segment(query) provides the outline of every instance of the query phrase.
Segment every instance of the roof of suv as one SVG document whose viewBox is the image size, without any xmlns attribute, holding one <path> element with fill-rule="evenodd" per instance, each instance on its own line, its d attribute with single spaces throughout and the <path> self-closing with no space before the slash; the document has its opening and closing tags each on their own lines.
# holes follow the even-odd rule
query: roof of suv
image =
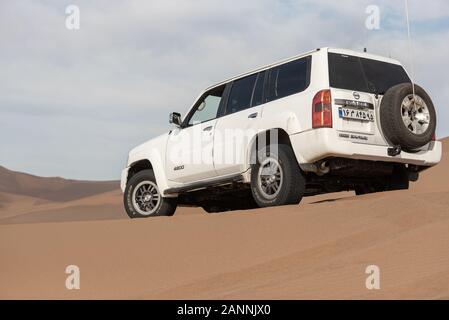
<svg viewBox="0 0 449 320">
<path fill-rule="evenodd" d="M 314 50 L 299 54 L 289 58 L 283 59 L 273 63 L 263 66 L 241 74 L 227 79 L 206 88 L 204 92 L 214 88 L 221 85 L 232 81 L 270 68 L 291 61 L 298 59 L 302 57 L 316 53 L 322 50 L 324 51 L 349 55 L 372 59 L 394 64 L 402 64 L 398 61 L 390 58 L 387 58 L 382 56 L 364 52 L 360 52 L 348 49 L 336 48 L 327 47 L 323 47 Z"/>
<path fill-rule="evenodd" d="M 332 48 L 328 47 L 330 48 L 323 48 L 321 49 L 326 50 L 329 52 L 343 54 L 360 57 L 368 59 L 376 60 L 394 64 L 398 64 L 401 65 L 401 63 L 397 60 L 374 54 L 365 52 L 360 52 L 348 49 L 336 48 Z"/>
</svg>

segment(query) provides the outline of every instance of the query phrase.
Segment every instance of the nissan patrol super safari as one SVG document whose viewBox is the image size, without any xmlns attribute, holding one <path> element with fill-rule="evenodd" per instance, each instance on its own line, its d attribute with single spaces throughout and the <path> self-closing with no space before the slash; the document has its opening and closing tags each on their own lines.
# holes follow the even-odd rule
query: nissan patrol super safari
<svg viewBox="0 0 449 320">
<path fill-rule="evenodd" d="M 350 190 L 354 190 L 357 195 L 392 190 L 408 189 L 410 181 L 417 181 L 420 172 L 436 164 L 441 160 L 442 144 L 435 139 L 436 115 L 432 100 L 423 88 L 414 84 L 400 62 L 379 56 L 340 49 L 322 48 L 248 72 L 215 85 L 204 90 L 183 118 L 177 113 L 171 113 L 169 118 L 172 128 L 169 132 L 148 141 L 130 151 L 126 167 L 122 172 L 121 183 L 126 211 L 131 218 L 174 214 L 177 205 L 200 206 L 208 212 L 212 212 L 300 203 L 303 196 Z"/>
</svg>

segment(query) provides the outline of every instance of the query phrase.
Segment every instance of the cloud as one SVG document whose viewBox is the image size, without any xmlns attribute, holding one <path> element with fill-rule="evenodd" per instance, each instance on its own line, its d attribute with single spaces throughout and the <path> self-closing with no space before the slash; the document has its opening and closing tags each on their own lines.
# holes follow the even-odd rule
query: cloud
<svg viewBox="0 0 449 320">
<path fill-rule="evenodd" d="M 133 146 L 168 129 L 167 114 L 172 111 L 186 112 L 200 91 L 210 85 L 253 68 L 318 47 L 333 46 L 361 50 L 366 46 L 370 52 L 393 56 L 409 65 L 402 1 L 310 1 L 291 1 L 251 0 L 232 4 L 228 1 L 195 0 L 149 1 L 55 1 L 1 1 L 0 6 L 0 127 L 0 163 L 15 169 L 29 171 L 43 175 L 58 175 L 77 178 L 117 179 L 127 151 Z M 448 67 L 443 63 L 448 55 L 449 7 L 448 1 L 439 0 L 423 6 L 421 1 L 409 0 L 413 25 L 415 73 L 416 79 L 431 93 L 439 113 L 439 136 L 449 135 L 449 113 L 444 106 L 449 96 L 449 89 L 445 77 Z M 81 13 L 81 30 L 71 32 L 65 28 L 65 7 L 70 4 L 79 5 Z M 365 7 L 370 4 L 378 5 L 381 10 L 381 31 L 368 31 L 365 27 Z"/>
</svg>

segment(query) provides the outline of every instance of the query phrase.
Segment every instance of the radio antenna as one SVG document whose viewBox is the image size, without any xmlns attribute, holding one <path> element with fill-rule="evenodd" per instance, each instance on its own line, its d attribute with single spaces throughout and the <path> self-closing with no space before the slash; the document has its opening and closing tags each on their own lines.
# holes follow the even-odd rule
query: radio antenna
<svg viewBox="0 0 449 320">
<path fill-rule="evenodd" d="M 405 2 L 406 20 L 407 28 L 407 32 L 409 52 L 409 60 L 411 68 L 411 79 L 413 94 L 413 99 L 415 105 L 416 99 L 415 92 L 414 71 L 413 47 L 412 43 L 411 34 L 410 22 L 409 15 L 409 11 L 408 0 L 404 0 Z"/>
</svg>

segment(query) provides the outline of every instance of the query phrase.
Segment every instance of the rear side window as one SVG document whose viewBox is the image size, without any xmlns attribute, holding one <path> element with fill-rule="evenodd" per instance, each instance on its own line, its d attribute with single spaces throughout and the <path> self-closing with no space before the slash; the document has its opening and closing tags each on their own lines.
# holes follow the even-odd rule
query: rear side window
<svg viewBox="0 0 449 320">
<path fill-rule="evenodd" d="M 226 114 L 229 114 L 241 111 L 250 107 L 253 90 L 257 77 L 257 73 L 249 76 L 235 81 L 232 85 L 228 100 L 226 111 Z"/>
<path fill-rule="evenodd" d="M 372 93 L 383 94 L 391 87 L 404 82 L 411 82 L 409 78 L 402 66 L 375 60 L 333 53 L 329 53 L 329 74 L 330 86 L 336 88 Z"/>
<path fill-rule="evenodd" d="M 311 55 L 273 68 L 270 72 L 269 83 L 268 100 L 271 101 L 304 91 L 309 85 L 310 81 L 310 77 Z"/>
</svg>

